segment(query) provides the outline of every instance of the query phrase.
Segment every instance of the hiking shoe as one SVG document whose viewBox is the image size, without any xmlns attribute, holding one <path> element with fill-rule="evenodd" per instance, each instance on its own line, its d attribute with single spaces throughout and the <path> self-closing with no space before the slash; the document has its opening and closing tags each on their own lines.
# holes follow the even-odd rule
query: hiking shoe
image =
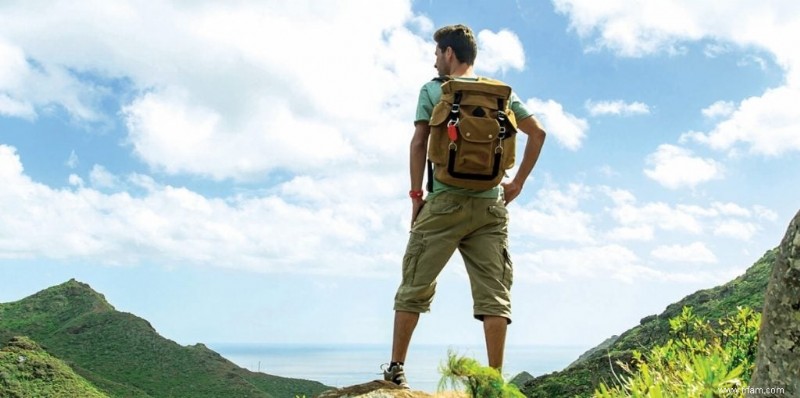
<svg viewBox="0 0 800 398">
<path fill-rule="evenodd" d="M 404 372 L 403 365 L 397 364 L 393 366 L 389 366 L 389 364 L 383 364 L 381 368 L 382 368 L 385 381 L 391 382 L 405 389 L 411 389 L 408 383 Z"/>
</svg>

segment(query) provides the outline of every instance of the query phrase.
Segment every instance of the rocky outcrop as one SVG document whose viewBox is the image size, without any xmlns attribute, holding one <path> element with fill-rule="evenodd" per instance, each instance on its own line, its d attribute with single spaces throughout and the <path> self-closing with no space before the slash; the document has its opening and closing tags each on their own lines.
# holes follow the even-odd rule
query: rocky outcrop
<svg viewBox="0 0 800 398">
<path fill-rule="evenodd" d="M 748 397 L 784 396 L 800 397 L 800 211 L 790 224 L 781 244 L 778 259 L 774 266 L 766 293 L 761 328 L 759 332 L 759 344 L 756 359 L 756 367 L 748 389 Z"/>
<path fill-rule="evenodd" d="M 401 388 L 393 383 L 381 380 L 376 380 L 370 382 L 331 390 L 324 392 L 315 398 L 464 398 L 468 397 L 464 393 L 451 391 L 438 393 L 434 395 L 419 391 L 414 391 Z"/>
</svg>

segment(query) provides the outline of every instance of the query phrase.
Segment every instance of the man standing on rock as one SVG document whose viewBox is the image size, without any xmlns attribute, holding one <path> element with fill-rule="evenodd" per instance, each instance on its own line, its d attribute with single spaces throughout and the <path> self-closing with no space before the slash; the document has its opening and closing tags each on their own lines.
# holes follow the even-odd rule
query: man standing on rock
<svg viewBox="0 0 800 398">
<path fill-rule="evenodd" d="M 498 370 L 502 368 L 507 325 L 511 323 L 510 292 L 512 281 L 512 265 L 508 251 L 508 213 L 505 206 L 519 195 L 527 178 L 537 162 L 545 137 L 545 132 L 517 96 L 511 92 L 507 105 L 516 120 L 516 129 L 523 131 L 528 137 L 519 168 L 512 180 L 483 189 L 470 189 L 446 184 L 429 174 L 429 193 L 424 200 L 422 188 L 425 170 L 433 109 L 443 96 L 442 82 L 447 80 L 466 81 L 479 81 L 472 68 L 478 51 L 475 36 L 469 27 L 462 25 L 451 25 L 437 30 L 433 37 L 437 45 L 435 51 L 435 67 L 440 77 L 424 85 L 420 91 L 415 120 L 415 129 L 410 148 L 410 171 L 412 211 L 412 227 L 403 263 L 402 280 L 395 297 L 395 312 L 391 363 L 384 369 L 384 378 L 408 389 L 408 384 L 403 367 L 412 335 L 421 313 L 428 311 L 434 295 L 437 277 L 456 249 L 460 251 L 465 263 L 470 280 L 474 306 L 474 317 L 483 323 L 489 365 Z M 453 134 L 471 134 L 456 130 L 459 120 L 453 120 Z"/>
</svg>

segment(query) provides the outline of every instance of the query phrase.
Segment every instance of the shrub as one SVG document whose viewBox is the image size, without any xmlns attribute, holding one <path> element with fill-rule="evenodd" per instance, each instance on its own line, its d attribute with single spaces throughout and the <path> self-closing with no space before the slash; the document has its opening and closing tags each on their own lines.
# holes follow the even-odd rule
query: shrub
<svg viewBox="0 0 800 398">
<path fill-rule="evenodd" d="M 652 348 L 646 356 L 634 350 L 632 364 L 618 363 L 630 376 L 617 378 L 618 382 L 613 388 L 602 383 L 594 393 L 594 398 L 644 397 L 744 397 L 744 390 L 752 374 L 757 346 L 757 339 L 761 316 L 749 308 L 739 307 L 737 313 L 717 321 L 716 328 L 708 321 L 696 317 L 690 307 L 684 307 L 680 315 L 670 320 L 670 331 L 673 338 L 663 345 Z"/>
<path fill-rule="evenodd" d="M 455 389 L 463 387 L 472 398 L 525 398 L 515 385 L 506 383 L 500 371 L 491 367 L 480 365 L 475 359 L 456 355 L 453 351 L 449 351 L 447 362 L 441 365 L 439 370 L 442 375 L 439 385 L 439 390 L 445 389 L 448 384 Z"/>
</svg>

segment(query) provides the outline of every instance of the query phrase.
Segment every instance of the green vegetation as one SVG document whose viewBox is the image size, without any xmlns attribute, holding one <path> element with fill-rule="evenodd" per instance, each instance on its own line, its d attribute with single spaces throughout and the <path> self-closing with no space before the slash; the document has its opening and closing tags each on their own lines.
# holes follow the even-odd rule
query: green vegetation
<svg viewBox="0 0 800 398">
<path fill-rule="evenodd" d="M 670 320 L 671 334 L 675 337 L 663 345 L 653 347 L 645 357 L 638 351 L 633 352 L 633 366 L 623 363 L 618 364 L 631 376 L 623 377 L 611 388 L 603 382 L 595 393 L 594 398 L 649 397 L 744 397 L 744 388 L 750 380 L 754 366 L 761 315 L 748 308 L 740 308 L 738 313 L 718 321 L 716 325 L 695 316 L 690 307 L 684 307 L 682 314 Z"/>
<path fill-rule="evenodd" d="M 620 364 L 631 366 L 636 363 L 634 351 L 645 352 L 654 347 L 665 345 L 670 338 L 670 320 L 681 315 L 684 307 L 691 307 L 694 315 L 703 319 L 723 319 L 738 312 L 737 307 L 747 307 L 760 311 L 763 307 L 764 297 L 773 265 L 777 259 L 778 248 L 769 251 L 742 275 L 724 285 L 696 292 L 675 303 L 668 306 L 663 313 L 643 318 L 639 325 L 625 332 L 611 343 L 605 342 L 605 349 L 590 350 L 587 354 L 564 370 L 535 378 L 518 387 L 527 397 L 536 398 L 569 397 L 590 397 L 600 384 L 613 385 L 616 380 L 613 373 L 624 374 L 625 370 Z"/>
<path fill-rule="evenodd" d="M 13 336 L 22 335 L 28 336 L 40 344 L 47 352 L 68 364 L 74 371 L 106 394 L 113 397 L 145 397 L 180 396 L 203 397 L 241 396 L 258 398 L 281 397 L 299 395 L 313 396 L 329 388 L 320 383 L 304 380 L 283 378 L 248 371 L 237 366 L 201 344 L 185 347 L 160 336 L 148 322 L 131 314 L 116 311 L 102 296 L 87 285 L 73 280 L 45 290 L 17 302 L 0 304 L 0 346 Z"/>
<path fill-rule="evenodd" d="M 453 352 L 449 350 L 447 362 L 439 368 L 442 378 L 439 384 L 439 389 L 442 390 L 446 388 L 448 384 L 455 389 L 464 387 L 469 395 L 474 398 L 520 398 L 524 397 L 515 385 L 506 383 L 498 370 L 487 366 L 482 366 L 474 359 L 457 355 Z"/>
<path fill-rule="evenodd" d="M 66 364 L 50 355 L 42 349 L 33 341 L 25 337 L 15 337 L 10 340 L 8 345 L 0 350 L 0 396 L 12 398 L 59 397 L 71 398 L 73 397 L 102 398 L 108 397 L 101 392 L 86 380 L 78 375 Z"/>
</svg>

